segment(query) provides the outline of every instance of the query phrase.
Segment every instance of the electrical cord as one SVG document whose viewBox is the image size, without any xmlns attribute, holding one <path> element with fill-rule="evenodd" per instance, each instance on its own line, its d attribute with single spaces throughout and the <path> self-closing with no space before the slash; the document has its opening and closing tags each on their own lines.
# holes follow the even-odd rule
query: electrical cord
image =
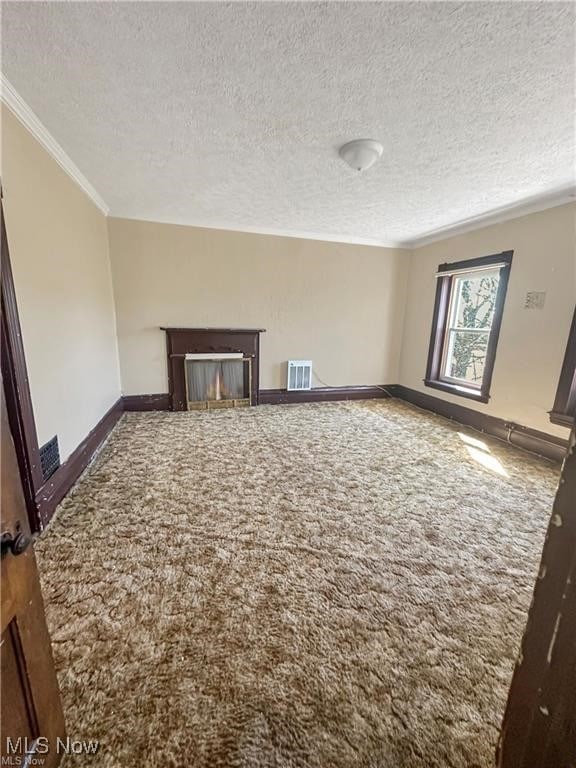
<svg viewBox="0 0 576 768">
<path fill-rule="evenodd" d="M 324 381 L 316 374 L 314 368 L 312 370 L 312 376 L 321 384 L 326 387 L 330 388 L 334 388 L 334 385 L 329 384 Z M 380 390 L 385 392 L 389 397 L 395 397 L 389 390 L 384 387 L 377 385 L 372 385 L 376 388 Z"/>
</svg>

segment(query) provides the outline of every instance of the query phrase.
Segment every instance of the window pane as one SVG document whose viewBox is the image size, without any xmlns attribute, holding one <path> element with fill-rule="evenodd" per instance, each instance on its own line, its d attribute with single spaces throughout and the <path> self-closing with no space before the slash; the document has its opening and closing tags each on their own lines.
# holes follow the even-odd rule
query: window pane
<svg viewBox="0 0 576 768">
<path fill-rule="evenodd" d="M 481 385 L 484 372 L 489 336 L 489 332 L 450 330 L 449 335 L 445 369 L 445 375 L 451 378 L 460 379 L 475 385 Z"/>
<path fill-rule="evenodd" d="M 496 297 L 500 275 L 499 270 L 471 273 L 467 276 L 457 277 L 454 282 L 454 294 L 453 309 L 450 327 L 463 328 L 490 329 L 493 321 Z"/>
</svg>

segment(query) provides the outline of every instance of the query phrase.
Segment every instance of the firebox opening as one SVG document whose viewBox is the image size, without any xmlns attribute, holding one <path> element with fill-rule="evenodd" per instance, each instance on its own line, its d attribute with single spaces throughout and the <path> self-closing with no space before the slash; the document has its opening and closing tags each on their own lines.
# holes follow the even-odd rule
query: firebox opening
<svg viewBox="0 0 576 768">
<path fill-rule="evenodd" d="M 215 356 L 186 354 L 185 367 L 188 410 L 247 406 L 251 405 L 251 391 L 252 359 L 236 353 Z"/>
</svg>

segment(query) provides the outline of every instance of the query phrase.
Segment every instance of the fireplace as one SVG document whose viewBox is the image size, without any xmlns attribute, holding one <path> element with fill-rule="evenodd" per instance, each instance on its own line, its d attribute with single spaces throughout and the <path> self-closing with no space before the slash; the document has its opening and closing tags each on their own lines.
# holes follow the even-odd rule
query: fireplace
<svg viewBox="0 0 576 768">
<path fill-rule="evenodd" d="M 187 354 L 184 361 L 188 410 L 201 410 L 205 409 L 248 406 L 252 404 L 251 399 L 252 357 L 245 357 L 240 353 L 230 353 L 217 356 L 198 354 Z"/>
<path fill-rule="evenodd" d="M 167 343 L 168 384 L 171 410 L 178 411 L 193 409 L 221 408 L 259 404 L 259 368 L 260 334 L 264 329 L 203 328 L 180 328 L 164 327 Z"/>
</svg>

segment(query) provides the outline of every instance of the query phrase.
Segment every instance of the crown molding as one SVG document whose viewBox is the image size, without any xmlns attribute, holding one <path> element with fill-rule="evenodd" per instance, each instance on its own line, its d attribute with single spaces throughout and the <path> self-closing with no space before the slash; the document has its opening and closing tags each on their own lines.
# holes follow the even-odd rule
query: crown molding
<svg viewBox="0 0 576 768">
<path fill-rule="evenodd" d="M 37 140 L 59 165 L 105 215 L 109 215 L 109 208 L 103 199 L 55 139 L 33 111 L 3 74 L 0 72 L 1 100 Z"/>
<path fill-rule="evenodd" d="M 412 239 L 402 242 L 402 246 L 414 249 L 472 231 L 520 217 L 576 201 L 576 186 L 569 185 L 538 195 L 527 198 L 518 202 L 488 211 L 425 233 Z"/>
<path fill-rule="evenodd" d="M 111 218 L 123 219 L 132 221 L 189 227 L 193 228 L 258 235 L 301 239 L 306 240 L 368 246 L 374 247 L 407 250 L 412 247 L 403 242 L 348 236 L 326 233 L 319 233 L 278 228 L 229 226 L 224 223 L 220 224 L 192 219 L 175 217 L 161 218 L 146 218 L 114 212 L 110 214 Z"/>
</svg>

